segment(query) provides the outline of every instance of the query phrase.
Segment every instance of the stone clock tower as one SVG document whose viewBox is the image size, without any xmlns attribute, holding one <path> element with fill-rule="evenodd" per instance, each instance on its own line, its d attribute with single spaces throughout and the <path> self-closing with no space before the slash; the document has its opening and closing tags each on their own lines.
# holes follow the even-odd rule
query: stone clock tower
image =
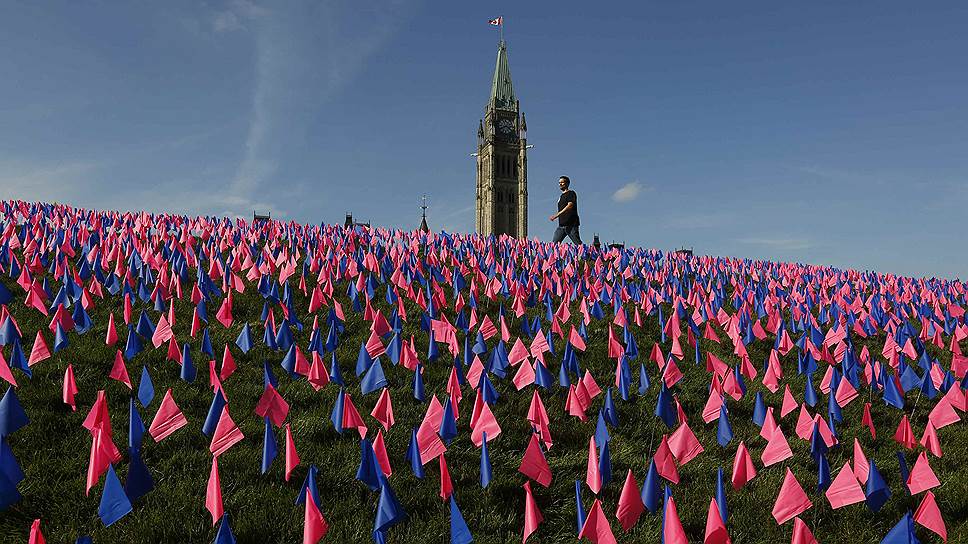
<svg viewBox="0 0 968 544">
<path fill-rule="evenodd" d="M 502 40 L 499 46 L 490 94 L 483 119 L 479 122 L 477 146 L 476 201 L 476 231 L 483 235 L 496 235 L 505 234 L 518 238 L 527 238 L 528 216 L 526 122 L 514 93 L 508 64 L 506 43 Z"/>
</svg>

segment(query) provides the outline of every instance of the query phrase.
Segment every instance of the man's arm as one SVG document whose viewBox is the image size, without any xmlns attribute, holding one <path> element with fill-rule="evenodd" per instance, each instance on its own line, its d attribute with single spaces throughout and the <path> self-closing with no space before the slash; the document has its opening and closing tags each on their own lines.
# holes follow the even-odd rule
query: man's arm
<svg viewBox="0 0 968 544">
<path fill-rule="evenodd" d="M 551 216 L 549 218 L 550 221 L 553 221 L 557 219 L 562 215 L 574 208 L 574 202 L 568 202 L 566 206 L 562 210 Z"/>
</svg>

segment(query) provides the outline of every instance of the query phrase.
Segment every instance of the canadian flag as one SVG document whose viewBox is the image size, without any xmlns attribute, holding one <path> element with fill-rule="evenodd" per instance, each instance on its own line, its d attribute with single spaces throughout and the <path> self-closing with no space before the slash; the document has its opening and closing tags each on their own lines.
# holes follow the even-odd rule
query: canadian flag
<svg viewBox="0 0 968 544">
<path fill-rule="evenodd" d="M 503 25 L 503 16 L 493 19 L 491 19 L 487 22 L 491 25 L 498 26 Z"/>
</svg>

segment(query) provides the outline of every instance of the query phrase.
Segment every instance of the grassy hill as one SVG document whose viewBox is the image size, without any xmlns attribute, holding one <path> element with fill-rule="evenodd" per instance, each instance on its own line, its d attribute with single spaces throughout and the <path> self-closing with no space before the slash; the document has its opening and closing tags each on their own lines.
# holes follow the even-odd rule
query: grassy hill
<svg viewBox="0 0 968 544">
<path fill-rule="evenodd" d="M 635 249 L 598 254 L 565 247 L 466 237 L 425 239 L 420 233 L 310 228 L 273 222 L 257 227 L 175 217 L 91 213 L 8 201 L 0 227 L 6 244 L 16 235 L 24 247 L 9 250 L 21 268 L 36 256 L 47 263 L 31 278 L 55 296 L 64 280 L 46 269 L 63 259 L 73 276 L 92 249 L 78 233 L 99 233 L 98 260 L 106 277 L 116 270 L 119 251 L 122 267 L 132 270 L 131 252 L 136 248 L 142 260 L 152 253 L 151 280 L 173 272 L 171 249 L 192 238 L 208 274 L 215 254 L 229 267 L 247 251 L 252 261 L 298 252 L 288 291 L 302 330 L 292 329 L 293 340 L 308 357 L 312 324 L 317 317 L 324 341 L 331 301 L 310 313 L 310 299 L 322 270 L 346 316 L 336 355 L 347 389 L 374 437 L 379 424 L 370 414 L 380 392 L 362 395 L 354 369 L 361 344 L 369 339 L 371 326 L 347 294 L 356 267 L 377 286 L 369 305 L 389 318 L 396 307 L 386 301 L 387 284 L 403 262 L 438 283 L 448 305 L 436 308 L 452 323 L 458 322 L 452 278 L 455 265 L 478 270 L 464 279 L 484 274 L 520 288 L 528 320 L 540 319 L 544 334 L 550 326 L 540 294 L 541 279 L 573 269 L 577 295 L 570 300 L 570 320 L 561 324 L 566 338 L 554 337 L 554 354 L 544 355 L 555 384 L 538 390 L 550 416 L 554 446 L 545 453 L 554 477 L 549 488 L 531 484 L 544 521 L 528 542 L 564 542 L 577 540 L 575 481 L 580 481 L 586 511 L 595 499 L 585 482 L 588 445 L 608 386 L 614 386 L 616 361 L 608 356 L 608 327 L 623 341 L 622 328 L 612 324 L 614 304 L 600 304 L 605 315 L 586 324 L 587 349 L 576 357 L 603 389 L 581 421 L 564 410 L 568 389 L 558 384 L 558 373 L 569 328 L 581 324 L 581 299 L 600 297 L 602 291 L 653 293 L 657 303 L 647 313 L 633 296 L 621 302 L 640 354 L 629 362 L 634 377 L 627 402 L 612 387 L 621 425 L 609 428 L 612 478 L 599 495 L 618 542 L 656 542 L 660 537 L 662 515 L 646 513 L 625 533 L 613 516 L 629 468 L 640 486 L 662 435 L 673 432 L 654 414 L 662 375 L 648 353 L 657 344 L 667 358 L 673 342 L 661 332 L 676 306 L 698 288 L 707 296 L 720 283 L 724 297 L 711 297 L 729 316 L 741 311 L 734 302 L 760 290 L 788 303 L 782 314 L 794 341 L 800 337 L 791 308 L 812 292 L 814 321 L 842 288 L 871 312 L 871 295 L 898 285 L 916 285 L 964 306 L 964 286 L 954 282 L 930 283 L 814 267 L 698 257 L 692 259 Z M 125 341 L 122 294 L 91 295 L 90 331 L 67 333 L 68 346 L 31 367 L 32 379 L 16 368 L 16 393 L 31 422 L 5 438 L 26 476 L 17 488 L 24 498 L 0 514 L 0 535 L 5 542 L 26 541 L 31 521 L 39 518 L 48 542 L 72 542 L 80 535 L 92 535 L 94 543 L 211 542 L 217 533 L 204 503 L 212 456 L 202 426 L 212 400 L 208 355 L 202 353 L 201 333 L 190 337 L 197 267 L 189 265 L 181 294 L 162 301 L 166 317 L 172 304 L 178 347 L 187 346 L 199 373 L 192 384 L 180 379 L 180 364 L 166 359 L 168 344 L 155 349 L 145 337 L 145 350 L 125 362 L 135 390 L 107 377 Z M 690 542 L 701 542 L 719 466 L 729 478 L 739 441 L 746 442 L 759 474 L 738 492 L 727 484 L 728 530 L 733 542 L 788 542 L 793 522 L 778 526 L 770 513 L 788 465 L 814 504 L 801 516 L 821 543 L 879 542 L 907 510 L 915 511 L 923 496 L 910 497 L 901 480 L 897 452 L 902 451 L 910 468 L 922 447 L 904 450 L 892 437 L 904 413 L 920 439 L 936 399 L 908 391 L 903 411 L 887 405 L 862 379 L 858 398 L 842 409 L 843 422 L 835 426 L 840 443 L 827 453 L 832 478 L 852 457 L 855 437 L 891 487 L 892 498 L 874 515 L 862 502 L 833 511 L 817 485 L 817 469 L 808 442 L 796 437 L 797 411 L 780 419 L 783 385 L 789 384 L 798 403 L 803 401 L 807 376 L 797 373 L 799 347 L 780 357 L 783 369 L 781 387 L 775 394 L 762 385 L 763 366 L 775 344 L 773 333 L 745 344 L 758 378 L 745 380 L 746 391 L 740 400 L 726 399 L 734 437 L 725 448 L 717 444 L 717 424 L 701 421 L 712 377 L 705 364 L 711 354 L 733 367 L 741 363 L 723 327 L 711 320 L 720 342 L 699 338 L 699 364 L 687 339 L 686 319 L 696 310 L 687 302 L 680 332 L 682 380 L 672 388 L 705 452 L 679 468 L 680 483 L 670 486 Z M 286 354 L 262 343 L 264 297 L 242 269 L 244 291 L 233 293 L 232 324 L 226 328 L 214 318 L 223 299 L 213 295 L 207 304 L 208 330 L 218 367 L 227 344 L 239 368 L 223 383 L 231 415 L 246 437 L 218 458 L 224 506 L 238 542 L 299 542 L 303 531 L 303 506 L 293 504 L 311 463 L 319 468 L 320 509 L 330 526 L 328 542 L 370 542 L 379 495 L 354 478 L 360 459 L 360 437 L 353 429 L 338 434 L 329 419 L 340 387 L 332 382 L 317 392 L 304 376 L 294 379 L 279 365 Z M 532 429 L 526 418 L 535 384 L 516 391 L 511 367 L 507 378 L 489 377 L 500 396 L 492 409 L 504 432 L 488 444 L 494 479 L 486 490 L 480 486 L 480 450 L 470 441 L 469 420 L 474 401 L 474 387 L 464 384 L 457 435 L 445 454 L 460 510 L 477 542 L 516 542 L 522 537 L 525 476 L 517 471 Z M 141 453 L 155 483 L 153 491 L 133 503 L 133 511 L 109 528 L 103 526 L 97 512 L 104 479 L 84 496 L 92 436 L 81 426 L 100 389 L 106 391 L 114 439 L 124 458 L 114 466 L 122 482 L 127 478 L 128 400 L 137 390 L 143 366 L 149 371 L 156 395 L 139 413 L 148 426 L 168 388 L 190 423 L 159 443 L 146 434 Z M 426 463 L 426 478 L 415 478 L 405 457 L 412 429 L 420 425 L 428 405 L 412 397 L 413 372 L 381 356 L 397 422 L 383 435 L 393 471 L 388 480 L 409 518 L 387 532 L 387 542 L 449 542 L 449 504 L 440 499 L 437 462 Z M 959 474 L 968 461 L 968 444 L 959 423 L 939 430 L 944 457 L 929 460 L 942 485 L 934 490 L 952 541 L 967 541 L 968 480 Z M 261 474 L 264 422 L 253 410 L 263 392 L 263 363 L 267 361 L 290 408 L 288 419 L 301 461 L 289 482 L 284 481 L 283 430 L 273 427 L 280 452 L 267 474 Z M 420 327 L 422 307 L 397 288 L 407 314 L 399 337 L 415 339 L 427 395 L 444 400 L 454 360 L 442 343 L 437 361 L 427 361 L 429 334 Z M 7 306 L 20 328 L 27 357 L 39 329 L 53 350 L 52 318 L 25 304 L 27 294 L 5 261 L 0 280 L 14 298 Z M 756 392 L 771 406 L 795 456 L 787 461 L 764 469 L 759 456 L 766 444 L 752 418 Z M 522 330 L 510 295 L 486 296 L 480 283 L 476 314 L 498 322 L 498 306 L 504 306 L 511 346 Z M 864 348 L 882 365 L 887 332 L 881 327 L 866 339 L 849 331 L 850 351 L 858 356 Z M 76 413 L 62 402 L 62 382 L 68 364 L 72 365 L 78 388 Z M 945 334 L 943 348 L 924 341 L 923 348 L 944 369 L 951 369 L 950 335 Z M 161 316 L 153 301 L 134 297 L 132 323 L 144 312 L 154 324 Z M 828 364 L 822 360 L 812 378 L 820 402 L 810 412 L 826 417 L 827 397 L 818 388 Z M 917 305 L 901 296 L 883 298 L 888 313 L 899 317 Z M 255 346 L 245 354 L 234 343 L 247 323 Z M 870 402 L 877 439 L 861 424 L 864 402 Z M 111 314 L 121 340 L 114 346 L 104 345 Z M 643 362 L 652 385 L 638 395 L 638 368 Z M 282 305 L 269 303 L 277 325 L 283 322 Z M 283 293 L 277 268 L 268 278 Z M 415 292 L 426 288 L 414 276 L 408 280 Z M 923 542 L 939 539 L 918 526 Z M 824 335 L 834 322 L 827 315 L 820 327 Z M 522 270 L 539 283 L 521 284 Z M 470 298 L 469 285 L 459 292 L 466 303 Z M 138 292 L 138 270 L 133 270 L 133 291 Z M 13 355 L 9 344 L 2 352 L 8 362 Z M 80 282 L 88 291 L 97 277 Z M 632 323 L 638 307 L 642 326 Z M 562 297 L 550 294 L 556 310 Z M 65 244 L 77 255 L 64 255 Z"/>
</svg>

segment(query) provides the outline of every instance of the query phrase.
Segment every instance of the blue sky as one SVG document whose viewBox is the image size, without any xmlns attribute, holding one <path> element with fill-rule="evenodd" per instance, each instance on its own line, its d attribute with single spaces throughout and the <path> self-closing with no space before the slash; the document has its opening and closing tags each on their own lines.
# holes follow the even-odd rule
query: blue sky
<svg viewBox="0 0 968 544">
<path fill-rule="evenodd" d="M 666 249 L 686 245 L 703 254 L 779 259 L 914 275 L 968 278 L 965 212 L 968 207 L 968 4 L 961 2 L 623 2 L 609 3 L 356 1 L 315 2 L 45 2 L 0 4 L 0 191 L 4 197 L 59 201 L 92 208 L 249 215 L 255 209 L 302 222 L 341 222 L 346 211 L 380 225 L 413 228 L 419 220 L 419 195 L 429 194 L 431 226 L 454 231 L 472 231 L 476 129 L 486 101 L 496 52 L 497 32 L 486 19 L 504 15 L 513 83 L 529 122 L 530 235 L 550 239 L 558 174 L 569 174 L 579 195 L 583 235 Z"/>
</svg>

